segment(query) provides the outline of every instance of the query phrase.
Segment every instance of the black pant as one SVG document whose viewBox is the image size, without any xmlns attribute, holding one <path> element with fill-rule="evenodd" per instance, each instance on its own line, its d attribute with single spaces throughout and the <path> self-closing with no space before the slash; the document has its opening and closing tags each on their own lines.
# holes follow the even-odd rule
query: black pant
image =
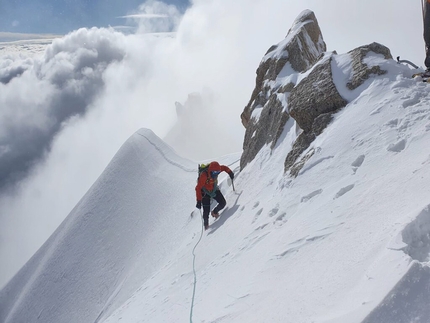
<svg viewBox="0 0 430 323">
<path fill-rule="evenodd" d="M 425 63 L 426 67 L 430 68 L 430 5 L 426 0 L 424 11 L 425 9 L 424 20 L 424 38 L 426 46 L 426 56 Z"/>
<path fill-rule="evenodd" d="M 211 197 L 202 193 L 203 194 L 204 194 L 202 199 L 203 213 L 204 225 L 207 226 L 209 221 L 210 206 L 211 202 Z M 223 195 L 220 190 L 217 190 L 214 198 L 218 203 L 218 204 L 213 210 L 214 213 L 219 213 L 219 211 L 223 209 L 226 205 L 226 201 Z"/>
</svg>

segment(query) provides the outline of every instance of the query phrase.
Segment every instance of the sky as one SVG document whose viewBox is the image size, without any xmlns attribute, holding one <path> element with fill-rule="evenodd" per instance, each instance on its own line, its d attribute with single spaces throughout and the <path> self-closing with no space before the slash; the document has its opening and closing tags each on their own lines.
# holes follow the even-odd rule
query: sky
<svg viewBox="0 0 430 323">
<path fill-rule="evenodd" d="M 65 34 L 82 27 L 90 28 L 95 27 L 123 26 L 127 25 L 127 20 L 123 17 L 137 12 L 137 7 L 144 2 L 140 0 L 72 0 L 22 0 L 18 1 L 8 0 L 0 0 L 0 31 L 18 33 L 36 33 Z M 164 3 L 174 4 L 184 11 L 189 4 L 187 0 L 168 0 Z"/>
<path fill-rule="evenodd" d="M 284 160 L 298 134 L 295 121 L 290 118 L 274 150 L 267 144 L 243 170 L 239 169 L 240 151 L 215 158 L 235 172 L 234 186 L 225 172 L 219 176 L 220 189 L 226 197 L 227 205 L 217 220 L 211 218 L 209 230 L 203 231 L 200 213 L 194 206 L 197 168 L 194 161 L 180 156 L 150 129 L 139 129 L 127 139 L 98 179 L 58 229 L 0 293 L 0 322 L 29 322 L 35 317 L 44 322 L 94 322 L 105 323 L 180 322 L 379 323 L 429 322 L 430 203 L 429 197 L 430 157 L 427 147 L 430 139 L 430 104 L 429 85 L 411 77 L 413 70 L 370 52 L 365 59 L 369 66 L 381 66 L 388 74 L 371 77 L 353 92 L 346 88 L 353 64 L 348 54 L 333 55 L 333 81 L 340 94 L 349 102 L 308 148 L 314 152 L 295 178 L 284 173 Z"/>
<path fill-rule="evenodd" d="M 389 47 L 394 57 L 399 56 L 421 65 L 424 57 L 420 0 L 406 5 L 401 0 L 390 1 L 390 5 L 369 0 L 341 2 L 335 1 L 259 1 L 222 1 L 195 0 L 184 13 L 183 7 L 151 1 L 141 4 L 129 2 L 113 14 L 107 14 L 95 4 L 90 8 L 84 4 L 74 6 L 81 14 L 69 15 L 58 23 L 48 9 L 36 5 L 31 17 L 19 16 L 30 11 L 11 7 L 12 2 L 0 2 L 0 7 L 14 12 L 21 21 L 49 23 L 54 29 L 37 26 L 22 29 L 21 23 L 0 27 L 0 33 L 10 41 L 0 43 L 0 239 L 0 260 L 8 265 L 0 267 L 0 284 L 5 283 L 43 243 L 73 208 L 92 185 L 124 142 L 139 128 L 148 128 L 169 143 L 182 156 L 197 162 L 201 160 L 241 151 L 244 131 L 240 121 L 240 114 L 250 98 L 255 82 L 255 72 L 268 47 L 283 40 L 296 17 L 305 9 L 314 10 L 329 50 L 344 53 L 362 45 L 377 41 Z M 120 22 L 134 27 L 133 32 L 121 33 L 118 28 L 77 28 L 84 27 L 114 25 L 96 19 L 98 15 L 104 18 L 132 16 Z M 46 33 L 70 33 L 47 44 L 46 38 L 27 41 L 22 33 Z M 10 32 L 19 32 L 19 42 L 11 42 Z"/>
</svg>

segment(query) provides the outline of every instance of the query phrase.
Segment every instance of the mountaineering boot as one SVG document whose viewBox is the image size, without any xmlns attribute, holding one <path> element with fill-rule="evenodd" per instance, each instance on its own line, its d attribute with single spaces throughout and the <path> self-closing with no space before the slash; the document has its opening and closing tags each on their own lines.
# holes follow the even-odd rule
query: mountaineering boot
<svg viewBox="0 0 430 323">
<path fill-rule="evenodd" d="M 216 220 L 219 216 L 219 214 L 214 212 L 213 210 L 211 213 L 211 214 Z"/>
<path fill-rule="evenodd" d="M 209 226 L 210 225 L 205 225 L 204 227 L 206 232 L 207 229 L 208 231 Z"/>
<path fill-rule="evenodd" d="M 427 68 L 427 70 L 429 69 L 430 65 L 430 48 L 426 46 L 426 55 L 424 63 Z"/>
<path fill-rule="evenodd" d="M 423 72 L 421 76 L 424 78 L 429 78 L 430 76 L 430 68 L 429 68 L 427 69 L 426 70 L 424 73 Z"/>
</svg>

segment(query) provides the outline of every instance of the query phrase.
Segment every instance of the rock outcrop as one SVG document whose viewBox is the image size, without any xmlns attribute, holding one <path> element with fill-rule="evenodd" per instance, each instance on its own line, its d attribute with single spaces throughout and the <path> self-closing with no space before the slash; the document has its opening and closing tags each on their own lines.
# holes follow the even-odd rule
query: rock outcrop
<svg viewBox="0 0 430 323">
<path fill-rule="evenodd" d="M 288 100 L 289 112 L 303 130 L 308 133 L 312 131 L 314 122 L 317 117 L 324 114 L 333 112 L 343 107 L 347 104 L 346 100 L 341 97 L 333 81 L 331 68 L 332 54 L 322 60 L 309 74 L 309 75 L 294 88 L 292 90 Z"/>
<path fill-rule="evenodd" d="M 293 75 L 307 70 L 315 64 L 326 48 L 316 17 L 312 11 L 305 10 L 296 20 L 283 41 L 269 49 L 257 70 L 256 85 L 249 102 L 241 116 L 242 122 L 246 129 L 244 144 L 244 150 L 241 160 L 241 168 L 251 161 L 263 146 L 271 143 L 273 147 L 281 134 L 285 124 L 290 117 L 285 103 L 290 91 L 295 87 L 295 81 Z"/>
<path fill-rule="evenodd" d="M 374 66 L 369 68 L 363 61 L 366 56 L 370 52 L 378 53 L 384 56 L 385 59 L 392 59 L 392 56 L 388 48 L 375 42 L 369 45 L 359 47 L 349 52 L 352 60 L 353 75 L 351 80 L 347 84 L 348 89 L 353 90 L 357 88 L 361 85 L 372 75 L 382 75 L 387 72 L 383 70 L 378 66 Z"/>
<path fill-rule="evenodd" d="M 307 150 L 317 136 L 321 134 L 332 120 L 334 114 L 346 106 L 348 102 L 339 91 L 339 87 L 347 91 L 354 91 L 374 75 L 382 75 L 387 72 L 377 65 L 368 66 L 366 58 L 371 53 L 375 53 L 386 59 L 392 59 L 389 49 L 382 45 L 375 43 L 357 48 L 348 53 L 348 60 L 351 65 L 349 79 L 343 84 L 336 83 L 333 74 L 333 68 L 336 64 L 337 52 L 327 53 L 325 43 L 315 15 L 312 11 L 305 10 L 296 20 L 283 41 L 269 49 L 257 70 L 256 86 L 246 107 L 241 116 L 242 122 L 246 129 L 241 160 L 241 169 L 254 159 L 258 152 L 266 145 L 273 149 L 284 130 L 285 124 L 292 117 L 301 130 L 286 158 L 284 166 L 284 170 L 292 176 L 297 176 L 308 159 L 313 156 L 313 149 Z"/>
</svg>

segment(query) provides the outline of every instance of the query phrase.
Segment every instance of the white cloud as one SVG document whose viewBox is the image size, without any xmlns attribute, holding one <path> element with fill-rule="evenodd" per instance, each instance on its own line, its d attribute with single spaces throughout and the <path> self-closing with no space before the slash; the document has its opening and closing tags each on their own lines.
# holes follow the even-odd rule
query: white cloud
<svg viewBox="0 0 430 323">
<path fill-rule="evenodd" d="M 119 17 L 117 17 L 126 19 L 127 23 L 134 26 L 137 26 L 137 33 L 152 33 L 156 32 L 159 33 L 175 31 L 181 19 L 181 13 L 176 6 L 167 4 L 154 0 L 149 0 L 138 7 L 137 12 L 131 13 L 127 15 Z"/>
<path fill-rule="evenodd" d="M 145 19 L 158 18 L 166 18 L 170 17 L 166 15 L 154 14 L 130 14 L 132 15 L 128 15 L 119 17 L 120 18 L 137 18 L 141 19 L 141 18 Z"/>
</svg>

